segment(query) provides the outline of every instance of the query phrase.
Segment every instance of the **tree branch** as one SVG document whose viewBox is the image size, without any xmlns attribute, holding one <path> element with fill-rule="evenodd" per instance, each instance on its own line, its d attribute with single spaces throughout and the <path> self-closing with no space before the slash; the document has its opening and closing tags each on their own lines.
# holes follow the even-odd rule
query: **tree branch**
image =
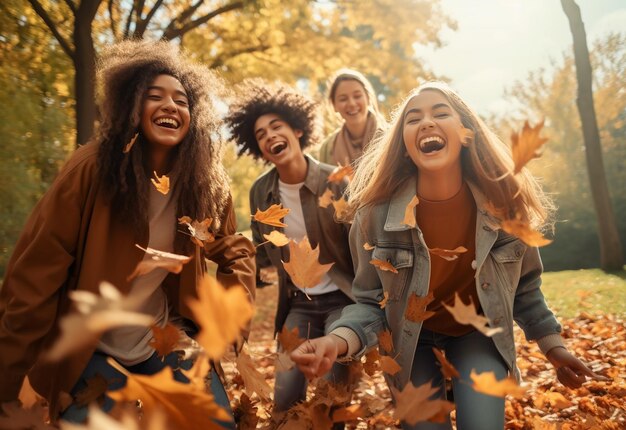
<svg viewBox="0 0 626 430">
<path fill-rule="evenodd" d="M 154 16 L 158 9 L 163 3 L 163 0 L 157 0 L 149 12 L 145 19 L 142 19 L 140 15 L 140 9 L 138 10 L 137 15 L 138 19 L 136 28 L 134 34 L 134 38 L 142 38 L 151 20 Z M 143 8 L 144 1 L 142 0 L 141 3 L 141 7 Z"/>
<path fill-rule="evenodd" d="M 162 35 L 162 39 L 167 40 L 172 40 L 190 31 L 207 22 L 213 18 L 224 13 L 234 10 L 243 8 L 244 2 L 238 1 L 231 4 L 221 7 L 199 18 L 184 25 L 178 29 L 173 28 L 172 24 L 176 21 L 176 19 L 171 22 Z"/>
<path fill-rule="evenodd" d="M 132 5 L 128 13 L 124 27 L 123 36 L 124 39 L 127 39 L 129 37 L 131 22 L 132 24 L 132 19 L 134 11 L 137 9 L 137 0 L 133 1 Z"/>
<path fill-rule="evenodd" d="M 210 68 L 216 68 L 222 66 L 226 60 L 232 59 L 240 55 L 249 53 L 262 52 L 270 48 L 270 45 L 258 45 L 239 49 L 226 54 L 221 55 L 217 58 L 211 63 Z"/>
<path fill-rule="evenodd" d="M 65 0 L 65 2 L 75 16 L 77 10 L 76 5 L 70 0 Z"/>
<path fill-rule="evenodd" d="M 50 30 L 53 35 L 63 50 L 70 59 L 74 60 L 74 52 L 70 45 L 67 41 L 60 33 L 55 23 L 54 22 L 39 2 L 38 0 L 28 0 L 35 12 L 39 15 Z"/>
<path fill-rule="evenodd" d="M 112 32 L 114 39 L 118 40 L 117 29 L 117 23 L 115 22 L 114 13 L 114 8 L 113 8 L 115 0 L 108 0 L 108 9 L 110 17 L 110 28 Z"/>
</svg>

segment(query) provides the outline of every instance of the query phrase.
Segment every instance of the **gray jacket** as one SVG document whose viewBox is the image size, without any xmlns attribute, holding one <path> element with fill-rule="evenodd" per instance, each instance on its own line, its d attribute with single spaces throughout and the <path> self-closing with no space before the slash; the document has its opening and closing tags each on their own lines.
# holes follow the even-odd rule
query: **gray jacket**
<svg viewBox="0 0 626 430">
<path fill-rule="evenodd" d="M 388 327 L 392 333 L 395 357 L 402 370 L 393 376 L 386 375 L 389 384 L 401 389 L 409 380 L 422 323 L 409 321 L 404 316 L 409 295 L 415 293 L 420 297 L 428 293 L 430 273 L 430 256 L 419 227 L 412 228 L 403 223 L 404 213 L 408 203 L 415 194 L 414 181 L 408 181 L 388 202 L 357 211 L 350 233 L 350 247 L 355 267 L 353 292 L 358 303 L 345 307 L 341 317 L 331 328 L 348 327 L 358 335 L 362 348 L 355 356 L 359 356 L 378 343 L 377 333 Z M 483 208 L 485 199 L 475 187 L 469 184 L 477 206 L 475 279 L 480 304 L 492 327 L 502 327 L 503 331 L 493 336 L 494 343 L 513 374 L 519 381 L 513 330 L 513 320 L 517 322 L 529 340 L 556 338 L 562 329 L 546 304 L 540 289 L 542 266 L 537 247 L 529 247 L 516 238 L 496 228 L 496 223 Z M 382 271 L 368 262 L 373 258 L 388 261 L 398 270 L 398 274 Z M 383 299 L 383 292 L 390 294 L 385 309 L 381 309 L 379 303 Z M 362 248 L 365 242 L 375 247 L 371 252 Z"/>
</svg>

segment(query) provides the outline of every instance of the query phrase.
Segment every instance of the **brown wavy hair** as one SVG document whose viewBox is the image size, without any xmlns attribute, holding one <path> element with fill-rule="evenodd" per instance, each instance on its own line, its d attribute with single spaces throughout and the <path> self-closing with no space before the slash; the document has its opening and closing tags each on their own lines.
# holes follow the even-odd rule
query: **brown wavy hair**
<svg viewBox="0 0 626 430">
<path fill-rule="evenodd" d="M 353 216 L 359 208 L 370 206 L 386 201 L 408 180 L 414 179 L 417 174 L 417 168 L 411 159 L 405 156 L 405 146 L 403 138 L 403 120 L 408 102 L 423 91 L 437 91 L 447 99 L 452 107 L 460 116 L 463 126 L 475 132 L 473 142 L 467 147 L 463 147 L 461 153 L 461 161 L 464 179 L 476 184 L 486 198 L 508 218 L 518 217 L 535 228 L 543 227 L 550 224 L 555 207 L 551 199 L 543 191 L 538 182 L 525 167 L 518 175 L 512 175 L 513 163 L 509 148 L 494 134 L 473 110 L 447 84 L 440 82 L 427 82 L 412 91 L 394 112 L 390 128 L 381 136 L 376 144 L 369 145 L 347 190 L 349 198 L 349 216 Z"/>
<path fill-rule="evenodd" d="M 228 178 L 221 161 L 222 145 L 218 135 L 219 122 L 213 99 L 223 88 L 221 80 L 206 67 L 192 62 L 174 44 L 166 42 L 126 41 L 108 47 L 101 55 L 97 72 L 100 121 L 94 140 L 99 145 L 98 162 L 101 182 L 115 210 L 124 220 L 139 228 L 146 223 L 151 172 L 145 171 L 144 162 L 147 145 L 141 135 L 127 154 L 122 150 L 139 130 L 142 105 L 148 87 L 159 74 L 170 75 L 179 80 L 187 93 L 191 119 L 188 133 L 173 152 L 173 169 L 169 174 L 178 193 L 177 214 L 200 220 L 211 217 L 217 230 L 230 193 Z"/>
</svg>

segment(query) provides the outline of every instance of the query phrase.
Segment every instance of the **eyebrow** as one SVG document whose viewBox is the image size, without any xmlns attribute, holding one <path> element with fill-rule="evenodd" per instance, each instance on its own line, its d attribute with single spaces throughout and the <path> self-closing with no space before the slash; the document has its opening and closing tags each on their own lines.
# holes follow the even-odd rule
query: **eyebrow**
<svg viewBox="0 0 626 430">
<path fill-rule="evenodd" d="M 434 105 L 433 105 L 431 109 L 431 110 L 435 110 L 441 108 L 451 108 L 448 104 L 444 103 L 438 103 Z M 422 110 L 417 108 L 413 108 L 406 112 L 405 117 L 409 115 L 411 113 L 420 113 L 423 111 Z"/>
<path fill-rule="evenodd" d="M 158 86 L 149 86 L 147 89 L 147 91 L 154 90 L 165 91 L 165 88 Z M 175 90 L 174 92 L 179 95 L 184 96 L 182 97 L 188 98 L 187 94 L 183 91 L 179 90 Z"/>
<path fill-rule="evenodd" d="M 281 121 L 281 119 L 280 118 L 276 118 L 272 120 L 268 123 L 268 126 L 270 126 L 276 122 Z M 256 137 L 259 133 L 259 132 L 263 131 L 263 127 L 261 127 L 254 131 L 254 133 Z"/>
</svg>

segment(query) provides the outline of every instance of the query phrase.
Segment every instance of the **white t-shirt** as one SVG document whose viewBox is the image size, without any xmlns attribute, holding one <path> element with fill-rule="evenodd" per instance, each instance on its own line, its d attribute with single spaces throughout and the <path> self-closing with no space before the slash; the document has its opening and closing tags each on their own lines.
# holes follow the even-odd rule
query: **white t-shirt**
<svg viewBox="0 0 626 430">
<path fill-rule="evenodd" d="M 279 180 L 278 182 L 280 199 L 283 207 L 291 209 L 284 219 L 284 223 L 288 226 L 284 228 L 284 232 L 287 237 L 298 242 L 302 240 L 307 234 L 300 196 L 300 189 L 305 183 L 287 184 Z M 300 289 L 310 295 L 320 295 L 335 291 L 339 289 L 326 272 L 323 276 L 319 284 L 311 288 Z"/>
</svg>

